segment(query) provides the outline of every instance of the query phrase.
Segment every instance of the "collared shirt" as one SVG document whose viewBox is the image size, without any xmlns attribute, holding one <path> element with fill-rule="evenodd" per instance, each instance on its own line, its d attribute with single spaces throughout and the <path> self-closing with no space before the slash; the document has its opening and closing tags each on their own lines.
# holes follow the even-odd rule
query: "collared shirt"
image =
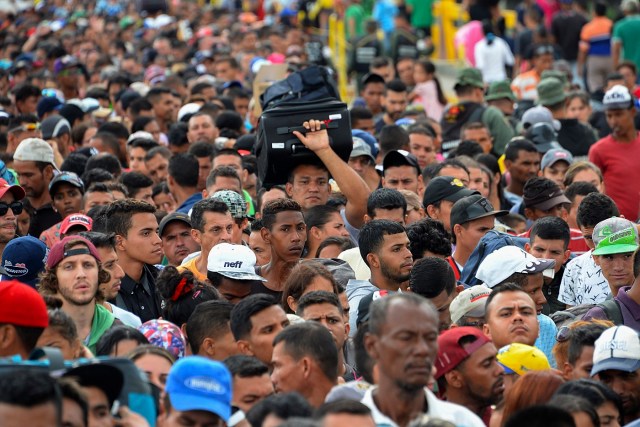
<svg viewBox="0 0 640 427">
<path fill-rule="evenodd" d="M 194 204 L 203 199 L 202 194 L 203 193 L 197 192 L 185 200 L 176 210 L 176 212 L 178 212 L 188 214 Z"/>
<path fill-rule="evenodd" d="M 468 409 L 460 405 L 449 402 L 439 400 L 432 392 L 425 388 L 425 399 L 427 403 L 427 410 L 426 415 L 434 419 L 440 419 L 451 422 L 457 427 L 485 427 L 484 422 L 476 415 Z M 372 387 L 366 391 L 361 403 L 370 408 L 374 421 L 377 427 L 397 427 L 398 425 L 391 419 L 380 411 L 377 407 L 373 398 L 373 393 L 378 387 Z"/>
<path fill-rule="evenodd" d="M 116 297 L 115 304 L 121 308 L 130 312 L 139 317 L 143 323 L 149 320 L 156 319 L 161 316 L 161 310 L 162 306 L 160 297 L 156 289 L 155 281 L 158 271 L 156 268 L 150 265 L 144 265 L 140 282 L 136 282 L 126 274 L 121 281 L 121 289 Z"/>
</svg>

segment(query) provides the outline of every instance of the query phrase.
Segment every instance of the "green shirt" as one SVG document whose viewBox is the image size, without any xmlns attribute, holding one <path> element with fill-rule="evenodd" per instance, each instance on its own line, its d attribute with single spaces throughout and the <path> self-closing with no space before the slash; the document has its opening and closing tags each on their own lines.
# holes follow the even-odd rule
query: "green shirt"
<svg viewBox="0 0 640 427">
<path fill-rule="evenodd" d="M 364 35 L 364 29 L 365 11 L 363 7 L 359 4 L 352 4 L 346 9 L 345 16 L 345 34 L 347 40 Z M 353 34 L 350 33 L 350 21 L 354 22 L 355 33 Z"/>
<path fill-rule="evenodd" d="M 490 132 L 494 139 L 493 152 L 499 156 L 503 154 L 507 143 L 515 136 L 513 128 L 510 125 L 502 112 L 494 106 L 490 106 L 485 109 L 482 115 L 481 121 L 488 127 Z"/>
<path fill-rule="evenodd" d="M 640 32 L 640 15 L 633 15 L 626 17 L 614 24 L 612 40 L 621 42 L 623 50 L 622 57 L 625 60 L 631 61 L 640 67 L 640 44 L 637 39 Z"/>
<path fill-rule="evenodd" d="M 425 28 L 431 26 L 433 21 L 432 8 L 433 0 L 406 0 L 406 4 L 411 7 L 411 24 L 414 28 L 419 29 Z"/>
</svg>

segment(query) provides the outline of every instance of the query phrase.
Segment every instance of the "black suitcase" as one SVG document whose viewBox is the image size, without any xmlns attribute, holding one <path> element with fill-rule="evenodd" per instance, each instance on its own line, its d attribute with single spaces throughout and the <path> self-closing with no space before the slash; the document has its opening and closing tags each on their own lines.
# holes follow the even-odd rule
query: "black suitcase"
<svg viewBox="0 0 640 427">
<path fill-rule="evenodd" d="M 306 132 L 302 122 L 311 119 L 325 121 L 329 136 L 331 147 L 342 160 L 348 161 L 353 145 L 349 112 L 346 104 L 336 99 L 323 99 L 304 103 L 294 102 L 284 102 L 263 112 L 258 128 L 256 153 L 258 160 L 259 177 L 264 187 L 269 188 L 275 185 L 282 185 L 286 183 L 291 170 L 301 164 L 317 164 L 321 162 L 315 154 L 304 146 L 293 133 L 293 131 Z"/>
</svg>

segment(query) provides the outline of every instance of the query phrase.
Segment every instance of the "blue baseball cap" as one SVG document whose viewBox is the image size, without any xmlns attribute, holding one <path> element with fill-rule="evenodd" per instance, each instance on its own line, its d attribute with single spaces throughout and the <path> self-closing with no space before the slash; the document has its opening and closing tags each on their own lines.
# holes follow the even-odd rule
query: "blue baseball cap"
<svg viewBox="0 0 640 427">
<path fill-rule="evenodd" d="M 60 110 L 62 108 L 63 104 L 57 97 L 53 96 L 54 97 L 42 97 L 38 103 L 36 108 L 38 117 L 40 120 L 47 113 Z"/>
<path fill-rule="evenodd" d="M 180 411 L 200 410 L 214 413 L 227 423 L 231 414 L 231 400 L 232 396 L 231 385 L 231 374 L 224 364 L 199 356 L 189 356 L 180 359 L 174 364 L 169 373 L 166 384 L 165 390 L 169 397 L 171 406 Z"/>
<path fill-rule="evenodd" d="M 11 240 L 6 246 L 2 255 L 2 262 L 0 266 L 1 281 L 6 281 L 16 279 L 33 287 L 37 286 L 39 274 L 44 270 L 49 250 L 43 242 L 32 236 L 23 236 Z"/>
</svg>

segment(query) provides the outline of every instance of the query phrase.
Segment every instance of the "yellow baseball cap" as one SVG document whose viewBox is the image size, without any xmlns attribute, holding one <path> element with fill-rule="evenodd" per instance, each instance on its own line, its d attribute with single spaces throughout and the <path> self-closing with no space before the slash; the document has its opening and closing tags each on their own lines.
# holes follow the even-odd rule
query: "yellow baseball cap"
<svg viewBox="0 0 640 427">
<path fill-rule="evenodd" d="M 515 373 L 519 375 L 523 375 L 529 371 L 541 371 L 551 369 L 548 359 L 542 351 L 535 347 L 520 343 L 513 343 L 501 348 L 498 352 L 497 358 L 499 363 L 503 366 L 506 374 L 510 374 Z"/>
</svg>

